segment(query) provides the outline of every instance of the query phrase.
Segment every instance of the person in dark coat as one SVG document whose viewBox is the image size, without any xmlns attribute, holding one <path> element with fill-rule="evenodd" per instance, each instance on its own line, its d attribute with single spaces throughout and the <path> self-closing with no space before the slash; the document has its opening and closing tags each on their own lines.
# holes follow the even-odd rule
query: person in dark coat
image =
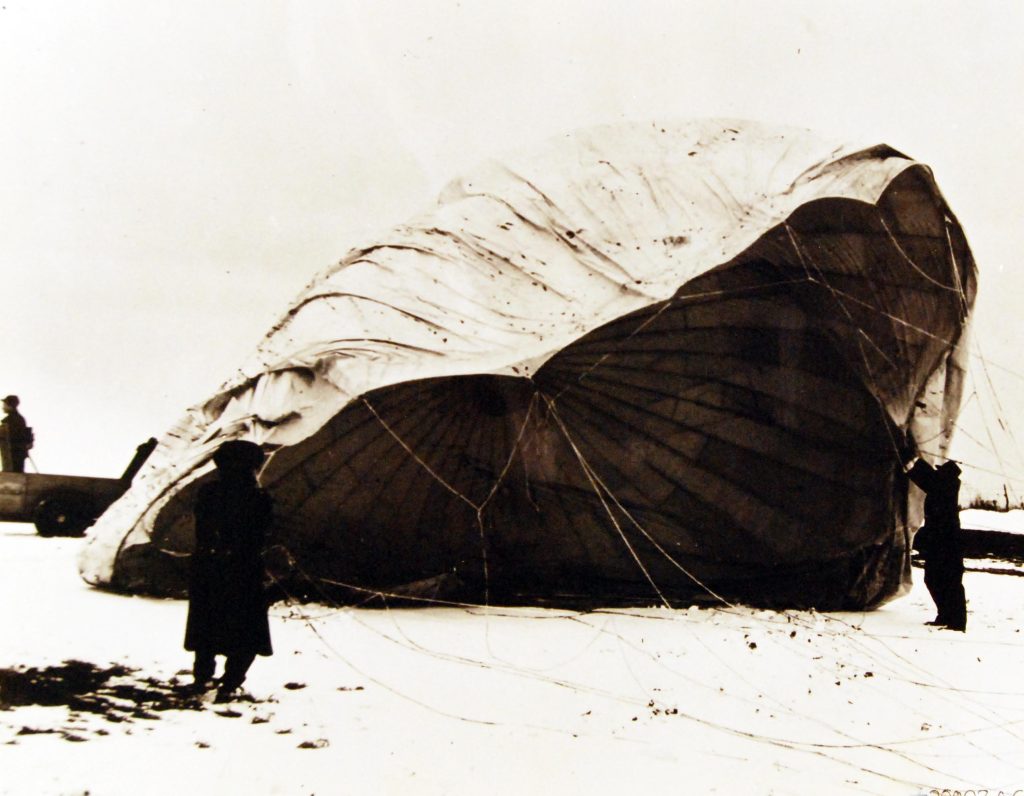
<svg viewBox="0 0 1024 796">
<path fill-rule="evenodd" d="M 204 690 L 214 676 L 216 655 L 226 655 L 225 669 L 219 685 L 217 699 L 226 699 L 241 686 L 256 655 L 270 656 L 272 651 L 264 587 L 263 548 L 272 513 L 271 497 L 257 483 L 256 472 L 265 457 L 258 445 L 244 441 L 229 441 L 220 446 L 213 457 L 217 468 L 216 478 L 198 489 L 194 510 L 196 543 L 191 562 L 188 616 L 184 647 L 195 653 L 193 670 L 195 689 Z"/>
<path fill-rule="evenodd" d="M 4 416 L 0 423 L 0 456 L 3 471 L 23 473 L 25 461 L 33 441 L 33 436 L 18 408 L 20 401 L 17 395 L 8 395 L 1 400 Z"/>
<path fill-rule="evenodd" d="M 959 507 L 960 469 L 954 461 L 948 461 L 937 468 L 918 458 L 908 472 L 909 478 L 925 492 L 924 524 L 915 537 L 914 546 L 925 559 L 925 584 L 937 608 L 937 616 L 930 624 L 966 632 L 966 599 L 962 579 L 964 569 Z"/>
</svg>

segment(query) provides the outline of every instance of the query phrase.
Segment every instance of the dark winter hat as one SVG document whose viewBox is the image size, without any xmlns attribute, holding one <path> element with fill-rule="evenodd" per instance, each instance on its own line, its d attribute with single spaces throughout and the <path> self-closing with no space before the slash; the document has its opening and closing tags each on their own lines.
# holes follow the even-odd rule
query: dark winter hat
<svg viewBox="0 0 1024 796">
<path fill-rule="evenodd" d="M 222 444 L 213 455 L 214 462 L 218 468 L 228 470 L 238 470 L 255 471 L 263 463 L 265 456 L 260 446 L 248 441 L 238 440 L 232 440 Z"/>
<path fill-rule="evenodd" d="M 20 399 L 15 395 L 8 395 L 2 399 L 2 402 L 9 405 L 13 407 L 17 407 L 20 403 Z"/>
</svg>

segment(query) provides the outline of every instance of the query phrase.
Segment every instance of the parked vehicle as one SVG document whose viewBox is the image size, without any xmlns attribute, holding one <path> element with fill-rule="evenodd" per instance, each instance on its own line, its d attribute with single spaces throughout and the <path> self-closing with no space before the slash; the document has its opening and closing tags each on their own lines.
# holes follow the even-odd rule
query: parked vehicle
<svg viewBox="0 0 1024 796">
<path fill-rule="evenodd" d="M 120 478 L 105 478 L 37 473 L 0 472 L 0 521 L 33 522 L 40 536 L 81 536 L 110 505 L 128 489 L 134 477 L 156 446 L 156 440 L 151 438 L 138 447 L 132 460 Z"/>
</svg>

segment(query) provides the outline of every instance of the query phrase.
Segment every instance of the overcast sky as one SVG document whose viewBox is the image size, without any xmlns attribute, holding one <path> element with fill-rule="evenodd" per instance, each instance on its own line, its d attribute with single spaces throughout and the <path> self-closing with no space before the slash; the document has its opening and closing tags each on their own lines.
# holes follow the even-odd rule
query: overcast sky
<svg viewBox="0 0 1024 796">
<path fill-rule="evenodd" d="M 977 370 L 978 396 L 969 397 L 960 456 L 977 465 L 974 479 L 1024 476 L 1013 431 L 1023 382 L 1018 355 L 1024 287 L 1014 255 L 1024 247 L 1024 141 L 1020 114 L 1024 74 L 1024 2 L 645 2 L 641 0 L 387 1 L 194 2 L 0 0 L 0 272 L 5 305 L 0 317 L 0 393 L 17 392 L 38 440 L 33 458 L 44 471 L 116 476 L 145 437 L 162 434 L 187 406 L 206 398 L 235 370 L 305 282 L 360 241 L 424 209 L 448 180 L 488 156 L 579 127 L 630 119 L 730 116 L 808 127 L 834 137 L 890 145 L 933 167 L 940 186 L 965 228 L 982 272 L 975 339 L 990 362 Z"/>
</svg>

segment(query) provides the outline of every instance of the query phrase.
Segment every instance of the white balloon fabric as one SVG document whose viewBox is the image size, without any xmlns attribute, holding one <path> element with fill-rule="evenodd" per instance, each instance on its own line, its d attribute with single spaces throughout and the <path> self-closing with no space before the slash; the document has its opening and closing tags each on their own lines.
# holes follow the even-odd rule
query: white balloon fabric
<svg viewBox="0 0 1024 796">
<path fill-rule="evenodd" d="M 260 478 L 276 499 L 273 541 L 293 565 L 284 581 L 307 594 L 392 590 L 413 582 L 442 583 L 463 600 L 517 603 L 686 601 L 705 598 L 822 609 L 871 607 L 901 592 L 909 578 L 909 539 L 920 518 L 920 494 L 908 487 L 897 457 L 898 439 L 910 427 L 927 455 L 944 455 L 960 400 L 963 349 L 977 273 L 966 239 L 927 168 L 887 146 L 855 147 L 822 140 L 808 132 L 737 121 L 705 120 L 664 124 L 610 126 L 570 134 L 530 153 L 492 162 L 448 186 L 434 209 L 351 252 L 308 284 L 233 379 L 168 432 L 133 488 L 98 521 L 80 562 L 89 583 L 147 593 L 180 593 L 192 540 L 191 494 L 211 470 L 211 455 L 226 439 L 251 439 L 271 454 Z"/>
</svg>

